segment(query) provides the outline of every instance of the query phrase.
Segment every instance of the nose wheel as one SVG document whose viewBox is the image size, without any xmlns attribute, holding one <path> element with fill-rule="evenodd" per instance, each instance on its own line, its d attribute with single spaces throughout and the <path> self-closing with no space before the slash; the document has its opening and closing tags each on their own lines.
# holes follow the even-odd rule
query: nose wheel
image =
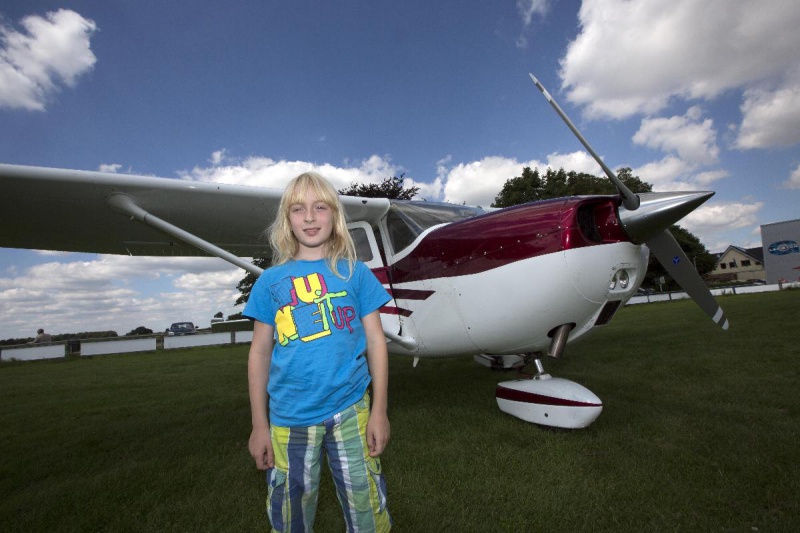
<svg viewBox="0 0 800 533">
<path fill-rule="evenodd" d="M 596 420 L 602 410 L 602 401 L 592 392 L 578 383 L 562 378 L 555 378 L 545 371 L 541 358 L 531 354 L 527 357 L 534 357 L 532 362 L 537 372 L 528 378 L 498 383 L 495 393 L 499 408 L 504 412 L 526 421 L 546 426 L 573 429 L 586 427 Z M 547 355 L 558 358 L 562 354 L 569 332 L 574 326 L 569 323 L 555 328 Z"/>
</svg>

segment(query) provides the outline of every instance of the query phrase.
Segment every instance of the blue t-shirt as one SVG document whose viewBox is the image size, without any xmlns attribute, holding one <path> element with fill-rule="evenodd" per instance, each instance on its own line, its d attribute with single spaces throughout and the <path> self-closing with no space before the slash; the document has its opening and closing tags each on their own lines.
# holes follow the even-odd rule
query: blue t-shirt
<svg viewBox="0 0 800 533">
<path fill-rule="evenodd" d="M 285 427 L 303 427 L 318 424 L 356 402 L 363 396 L 370 381 L 366 355 L 367 341 L 361 318 L 377 310 L 390 300 L 390 296 L 370 270 L 362 262 L 355 262 L 353 275 L 348 279 L 339 278 L 329 268 L 326 259 L 315 261 L 294 260 L 265 270 L 254 285 L 242 315 L 275 327 L 276 340 L 272 355 L 268 385 L 270 423 Z M 344 276 L 350 271 L 346 260 L 339 262 L 339 272 Z"/>
</svg>

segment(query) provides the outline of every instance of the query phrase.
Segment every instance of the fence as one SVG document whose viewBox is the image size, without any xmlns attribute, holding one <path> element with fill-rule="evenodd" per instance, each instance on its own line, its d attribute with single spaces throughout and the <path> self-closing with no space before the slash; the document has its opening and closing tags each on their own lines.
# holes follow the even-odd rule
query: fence
<svg viewBox="0 0 800 533">
<path fill-rule="evenodd" d="M 44 345 L 18 345 L 0 349 L 0 361 L 23 361 L 62 358 L 68 353 L 88 356 L 142 352 L 204 346 L 248 343 L 252 341 L 253 331 L 232 331 L 191 335 L 175 336 L 122 338 L 82 341 L 72 340 Z M 712 295 L 717 296 L 756 293 L 776 291 L 785 288 L 800 288 L 800 282 L 782 284 L 758 285 L 719 288 L 711 290 Z M 634 296 L 627 301 L 625 305 L 632 305 L 690 298 L 685 291 Z M 163 338 L 163 342 L 158 341 Z"/>
<path fill-rule="evenodd" d="M 786 288 L 800 288 L 800 282 L 791 282 L 793 283 L 735 286 L 710 289 L 712 296 L 718 296 L 742 294 L 759 293 L 777 291 Z M 690 298 L 686 292 L 682 291 L 676 291 L 674 292 L 648 294 L 634 296 L 627 301 L 625 305 L 632 305 L 646 303 L 652 303 Z"/>
<path fill-rule="evenodd" d="M 216 345 L 227 345 L 248 343 L 252 341 L 253 331 L 231 331 L 233 332 L 199 334 L 178 336 L 162 336 L 105 339 L 80 341 L 72 340 L 44 345 L 20 345 L 3 348 L 0 352 L 0 361 L 24 361 L 63 358 L 69 353 L 84 356 L 106 355 L 153 351 Z"/>
</svg>

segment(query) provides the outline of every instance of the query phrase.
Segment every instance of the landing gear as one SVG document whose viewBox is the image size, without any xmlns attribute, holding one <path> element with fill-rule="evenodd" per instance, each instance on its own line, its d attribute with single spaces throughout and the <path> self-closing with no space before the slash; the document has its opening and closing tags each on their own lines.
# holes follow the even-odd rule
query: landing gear
<svg viewBox="0 0 800 533">
<path fill-rule="evenodd" d="M 555 378 L 545 371 L 541 358 L 531 355 L 536 372 L 531 378 L 502 382 L 497 385 L 496 396 L 499 408 L 503 411 L 526 421 L 547 426 L 573 429 L 587 427 L 597 418 L 602 410 L 602 401 L 593 393 L 578 383 L 562 378 Z M 573 324 L 565 324 L 555 329 L 547 355 L 556 358 L 561 356 Z"/>
</svg>

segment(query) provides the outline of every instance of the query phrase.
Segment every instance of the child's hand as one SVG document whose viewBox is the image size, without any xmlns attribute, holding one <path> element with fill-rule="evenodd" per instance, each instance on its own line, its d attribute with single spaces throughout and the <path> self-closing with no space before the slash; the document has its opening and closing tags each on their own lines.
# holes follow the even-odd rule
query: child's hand
<svg viewBox="0 0 800 533">
<path fill-rule="evenodd" d="M 390 424 L 387 415 L 383 413 L 372 412 L 367 425 L 366 436 L 369 449 L 369 455 L 372 457 L 378 457 L 384 450 L 390 438 Z"/>
<path fill-rule="evenodd" d="M 273 449 L 268 428 L 254 428 L 249 439 L 249 450 L 251 455 L 254 459 L 259 470 L 265 470 L 274 467 L 274 458 Z"/>
</svg>

